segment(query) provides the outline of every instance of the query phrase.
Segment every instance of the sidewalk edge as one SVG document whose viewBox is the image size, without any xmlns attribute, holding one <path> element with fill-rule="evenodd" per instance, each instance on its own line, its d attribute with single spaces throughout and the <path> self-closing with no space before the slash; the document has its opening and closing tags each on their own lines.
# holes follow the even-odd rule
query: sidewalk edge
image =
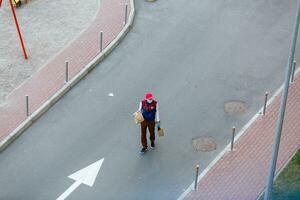
<svg viewBox="0 0 300 200">
<path fill-rule="evenodd" d="M 77 74 L 67 83 L 59 90 L 39 108 L 34 112 L 15 129 L 7 136 L 0 142 L 0 152 L 1 152 L 28 128 L 37 120 L 56 103 L 73 87 L 92 70 L 107 56 L 111 53 L 113 49 L 117 46 L 126 35 L 129 31 L 132 26 L 134 21 L 135 12 L 135 7 L 134 0 L 130 0 L 130 11 L 127 23 L 119 33 L 115 39 L 99 54 L 89 63 Z"/>
<path fill-rule="evenodd" d="M 231 143 L 231 141 L 217 156 L 203 171 L 198 177 L 198 184 L 201 180 L 208 172 L 223 156 L 226 153 L 230 151 Z M 247 123 L 238 133 L 235 138 L 234 142 L 237 142 L 238 140 L 245 132 L 258 118 L 258 117 L 262 116 L 263 108 L 262 106 L 258 111 Z M 192 182 L 188 188 L 176 199 L 179 200 L 183 200 L 190 192 L 194 190 L 194 182 Z M 283 88 L 283 83 L 276 91 L 268 101 L 267 104 L 268 107 L 281 92 L 282 92 Z M 297 68 L 296 72 L 295 70 L 295 77 L 299 72 L 300 74 L 300 68 Z"/>
</svg>

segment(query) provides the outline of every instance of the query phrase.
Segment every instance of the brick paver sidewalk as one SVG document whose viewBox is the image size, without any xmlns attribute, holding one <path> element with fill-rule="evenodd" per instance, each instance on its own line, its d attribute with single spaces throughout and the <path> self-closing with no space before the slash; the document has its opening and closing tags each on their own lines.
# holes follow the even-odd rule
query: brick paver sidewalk
<svg viewBox="0 0 300 200">
<path fill-rule="evenodd" d="M 71 44 L 66 48 L 37 73 L 12 93 L 8 97 L 6 106 L 0 108 L 0 141 L 6 137 L 18 126 L 26 119 L 25 99 L 25 95 L 29 95 L 29 101 L 30 113 L 35 111 L 52 96 L 64 85 L 65 75 L 65 61 L 69 60 L 69 80 L 73 77 L 99 54 L 100 44 L 100 31 L 104 32 L 103 41 L 103 48 L 109 45 L 121 31 L 124 27 L 125 11 L 125 5 L 128 4 L 128 16 L 130 12 L 130 0 L 101 0 L 100 10 L 91 26 L 85 31 Z"/>
<path fill-rule="evenodd" d="M 259 116 L 255 121 L 244 133 L 235 144 L 235 151 L 225 153 L 221 158 L 208 172 L 200 181 L 198 186 L 198 190 L 190 192 L 185 199 L 225 200 L 255 200 L 263 191 L 266 185 L 266 180 L 268 172 L 269 164 L 271 157 L 271 151 L 274 137 L 276 120 L 278 115 L 280 100 L 278 95 L 268 107 L 266 116 Z M 298 76 L 295 81 L 290 87 L 286 113 L 277 165 L 277 173 L 289 160 L 292 155 L 296 152 L 300 145 L 300 85 L 300 76 Z"/>
</svg>

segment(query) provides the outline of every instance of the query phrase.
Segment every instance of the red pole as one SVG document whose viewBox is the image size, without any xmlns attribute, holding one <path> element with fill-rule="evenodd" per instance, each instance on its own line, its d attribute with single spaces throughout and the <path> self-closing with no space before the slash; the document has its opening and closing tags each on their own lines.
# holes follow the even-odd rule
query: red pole
<svg viewBox="0 0 300 200">
<path fill-rule="evenodd" d="M 0 7 L 1 9 L 2 1 L 2 0 L 0 0 Z"/>
<path fill-rule="evenodd" d="M 13 3 L 12 5 L 12 0 L 9 0 L 10 4 L 13 14 L 14 19 L 17 29 L 19 37 L 23 52 L 25 59 L 28 59 L 27 55 L 23 41 L 20 29 L 18 23 L 14 8 Z"/>
</svg>

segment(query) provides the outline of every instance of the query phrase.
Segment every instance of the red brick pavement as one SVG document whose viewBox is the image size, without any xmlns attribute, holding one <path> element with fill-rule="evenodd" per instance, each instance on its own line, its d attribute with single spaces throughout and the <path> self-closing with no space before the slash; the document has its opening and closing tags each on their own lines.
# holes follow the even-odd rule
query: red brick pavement
<svg viewBox="0 0 300 200">
<path fill-rule="evenodd" d="M 25 102 L 25 95 L 29 95 L 30 107 L 30 114 L 36 110 L 52 96 L 64 85 L 65 75 L 65 61 L 69 60 L 69 80 L 73 77 L 99 54 L 100 42 L 100 31 L 103 31 L 103 47 L 107 47 L 121 31 L 124 26 L 125 9 L 125 5 L 128 4 L 128 16 L 130 12 L 130 4 L 129 0 L 102 0 L 101 3 L 100 9 L 95 19 L 88 29 L 82 33 L 79 37 L 54 58 L 44 67 L 27 81 L 8 96 L 6 106 L 0 108 L 0 141 L 10 134 L 12 131 L 26 119 Z"/>
<path fill-rule="evenodd" d="M 256 200 L 265 187 L 271 155 L 271 151 L 274 137 L 276 121 L 278 115 L 280 100 L 280 94 L 274 100 L 268 107 L 266 116 L 259 116 L 255 121 L 244 133 L 235 144 L 235 151 L 225 153 L 221 158 L 208 172 L 199 183 L 197 191 L 190 192 L 185 199 L 192 200 L 198 199 L 213 200 Z M 288 161 L 300 145 L 300 95 L 300 76 L 298 76 L 294 84 L 290 86 L 284 125 L 283 129 L 277 166 L 277 173 Z"/>
</svg>

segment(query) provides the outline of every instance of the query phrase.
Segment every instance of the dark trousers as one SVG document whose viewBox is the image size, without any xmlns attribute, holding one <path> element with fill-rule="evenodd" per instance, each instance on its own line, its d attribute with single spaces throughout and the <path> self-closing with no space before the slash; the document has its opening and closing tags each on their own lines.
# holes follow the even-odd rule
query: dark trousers
<svg viewBox="0 0 300 200">
<path fill-rule="evenodd" d="M 148 121 L 144 120 L 141 124 L 141 142 L 143 147 L 145 148 L 149 147 L 147 145 L 147 127 L 150 133 L 150 141 L 153 142 L 154 142 L 155 138 L 155 121 Z"/>
</svg>

